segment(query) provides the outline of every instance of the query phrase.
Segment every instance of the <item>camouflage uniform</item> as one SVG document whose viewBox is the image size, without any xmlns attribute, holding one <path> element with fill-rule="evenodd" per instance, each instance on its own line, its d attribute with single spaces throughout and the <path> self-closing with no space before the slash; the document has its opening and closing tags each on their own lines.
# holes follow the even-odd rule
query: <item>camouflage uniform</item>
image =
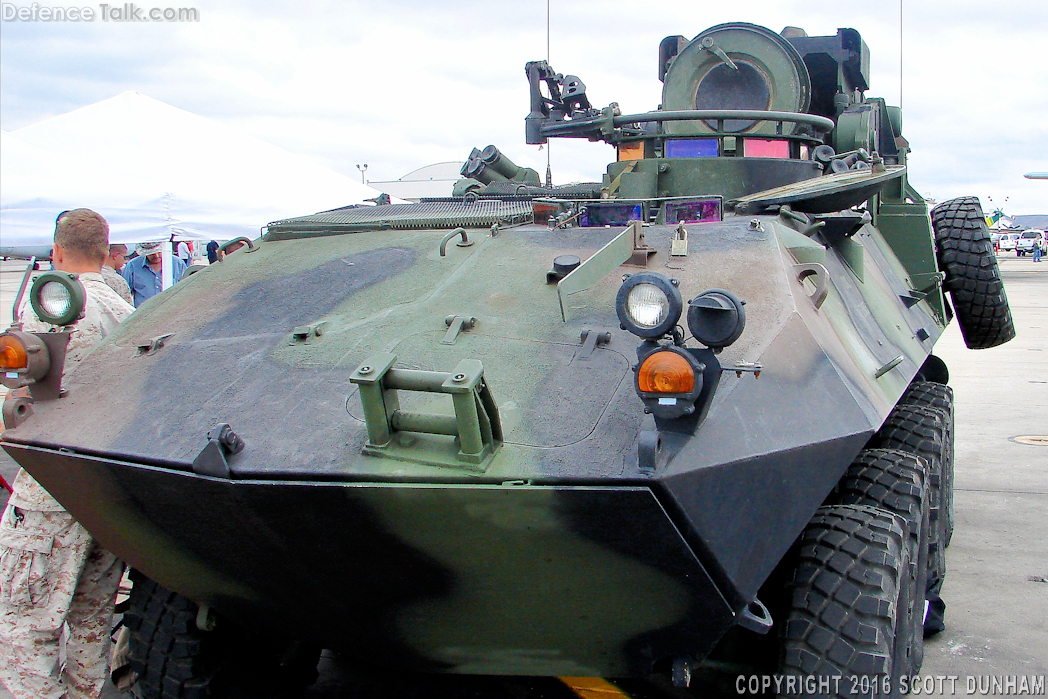
<svg viewBox="0 0 1048 699">
<path fill-rule="evenodd" d="M 103 265 L 101 272 L 103 278 L 106 284 L 128 303 L 133 305 L 133 300 L 129 285 L 120 273 L 107 265 Z"/>
<path fill-rule="evenodd" d="M 0 523 L 0 677 L 16 699 L 95 699 L 100 693 L 106 677 L 108 638 L 116 592 L 123 564 L 95 543 L 92 537 L 25 470 L 20 470 L 14 482 L 14 490 Z M 79 276 L 87 292 L 85 316 L 74 325 L 67 351 L 65 374 L 135 309 L 107 286 L 101 273 L 86 273 Z M 24 304 L 21 310 L 24 331 L 41 332 L 50 329 Z M 60 640 L 64 624 L 66 628 L 66 665 L 60 668 Z"/>
</svg>

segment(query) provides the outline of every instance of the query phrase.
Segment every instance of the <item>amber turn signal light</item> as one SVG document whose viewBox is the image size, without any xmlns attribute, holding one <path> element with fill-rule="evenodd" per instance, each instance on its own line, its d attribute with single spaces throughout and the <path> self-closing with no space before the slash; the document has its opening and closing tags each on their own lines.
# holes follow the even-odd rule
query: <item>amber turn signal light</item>
<svg viewBox="0 0 1048 699">
<path fill-rule="evenodd" d="M 44 378 L 51 367 L 50 354 L 44 342 L 38 337 L 30 333 L 12 330 L 8 330 L 0 334 L 0 383 L 10 388 L 16 388 L 34 383 Z"/>
<path fill-rule="evenodd" d="M 680 394 L 691 393 L 695 388 L 695 371 L 689 362 L 681 355 L 671 351 L 659 351 L 651 354 L 643 361 L 638 373 L 638 387 L 641 392 L 649 393 Z"/>
<path fill-rule="evenodd" d="M 0 336 L 0 370 L 5 372 L 23 370 L 27 369 L 29 364 L 28 354 L 25 346 L 16 336 L 5 333 Z"/>
</svg>

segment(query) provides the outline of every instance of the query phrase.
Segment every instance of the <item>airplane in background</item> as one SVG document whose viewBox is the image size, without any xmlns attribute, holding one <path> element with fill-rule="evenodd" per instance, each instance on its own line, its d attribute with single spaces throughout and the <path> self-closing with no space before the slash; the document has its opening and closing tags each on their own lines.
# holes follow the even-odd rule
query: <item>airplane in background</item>
<svg viewBox="0 0 1048 699">
<path fill-rule="evenodd" d="M 22 259 L 27 260 L 35 257 L 38 260 L 51 260 L 51 245 L 28 245 L 26 246 L 0 246 L 0 259 L 6 260 L 13 259 Z"/>
</svg>

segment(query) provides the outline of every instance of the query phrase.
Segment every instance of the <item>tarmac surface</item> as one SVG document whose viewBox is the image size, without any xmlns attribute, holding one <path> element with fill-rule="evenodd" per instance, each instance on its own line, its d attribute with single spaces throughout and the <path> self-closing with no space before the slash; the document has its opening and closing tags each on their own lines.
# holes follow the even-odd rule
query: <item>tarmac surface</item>
<svg viewBox="0 0 1048 699">
<path fill-rule="evenodd" d="M 947 631 L 926 642 L 921 682 L 932 696 L 982 696 L 994 694 L 991 678 L 1040 680 L 1043 695 L 1048 668 L 1048 263 L 1004 253 L 999 262 L 1016 325 L 1018 337 L 999 348 L 977 351 L 966 350 L 955 322 L 950 326 L 934 350 L 948 364 L 956 399 L 955 532 L 947 557 L 948 573 L 942 595 L 947 604 Z M 326 656 L 320 663 L 321 679 L 304 694 L 307 699 L 347 699 L 354 695 L 337 661 Z M 9 260 L 0 264 L 0 323 L 6 324 L 25 264 Z M 525 694 L 530 698 L 567 696 L 612 697 L 604 692 L 579 694 L 539 682 Z M 18 468 L 5 453 L 0 453 L 0 474 L 10 482 Z M 107 686 L 103 699 L 116 699 L 122 695 Z M 0 699 L 12 697 L 0 686 Z M 0 494 L 0 504 L 6 501 L 6 492 Z"/>
</svg>

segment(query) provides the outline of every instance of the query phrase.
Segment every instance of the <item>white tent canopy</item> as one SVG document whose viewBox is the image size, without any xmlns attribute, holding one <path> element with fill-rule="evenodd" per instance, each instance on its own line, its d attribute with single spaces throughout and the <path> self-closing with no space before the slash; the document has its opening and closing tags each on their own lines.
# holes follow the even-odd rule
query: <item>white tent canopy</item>
<svg viewBox="0 0 1048 699">
<path fill-rule="evenodd" d="M 0 135 L 0 238 L 4 247 L 26 245 L 49 247 L 57 214 L 64 210 L 83 206 L 85 202 L 92 202 L 112 222 L 112 238 L 117 239 L 117 230 L 125 228 L 133 232 L 137 239 L 165 239 L 168 222 L 161 197 L 131 176 L 79 160 L 67 159 L 56 153 L 29 145 L 10 133 L 3 131 Z"/>
<path fill-rule="evenodd" d="M 3 135 L 0 160 L 0 246 L 47 244 L 53 234 L 55 217 L 61 210 L 83 207 L 95 209 L 110 222 L 112 242 L 134 242 L 178 237 L 225 240 L 240 236 L 256 237 L 267 222 L 360 203 L 381 192 L 252 136 L 130 90 L 120 95 Z"/>
</svg>

